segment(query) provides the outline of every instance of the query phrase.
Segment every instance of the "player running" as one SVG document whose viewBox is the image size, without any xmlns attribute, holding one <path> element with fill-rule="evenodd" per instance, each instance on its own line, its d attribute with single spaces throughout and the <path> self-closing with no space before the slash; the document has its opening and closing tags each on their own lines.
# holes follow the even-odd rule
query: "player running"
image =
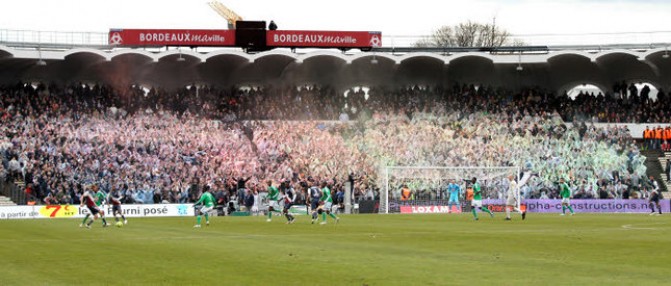
<svg viewBox="0 0 671 286">
<path fill-rule="evenodd" d="M 507 193 L 506 212 L 506 216 L 505 220 L 511 220 L 510 214 L 510 210 L 512 209 L 517 212 L 521 214 L 523 221 L 526 217 L 526 211 L 521 211 L 518 207 L 518 200 L 517 183 L 514 179 L 514 175 L 508 175 L 509 183 L 509 187 Z"/>
<path fill-rule="evenodd" d="M 482 206 L 482 199 L 481 188 L 475 177 L 473 177 L 472 182 L 473 195 L 473 199 L 471 203 L 472 208 L 472 212 L 475 220 L 479 220 L 476 210 L 476 208 L 478 208 L 482 211 L 489 213 L 490 217 L 494 218 L 494 214 L 487 208 Z"/>
<path fill-rule="evenodd" d="M 339 222 L 339 217 L 338 217 L 331 213 L 332 206 L 333 202 L 330 189 L 328 187 L 326 182 L 322 182 L 321 186 L 322 188 L 322 195 L 320 199 L 320 206 L 318 210 L 322 217 L 322 222 L 319 224 L 326 224 L 326 216 L 327 214 L 334 219 L 336 224 Z"/>
<path fill-rule="evenodd" d="M 123 214 L 121 207 L 121 201 L 123 197 L 118 190 L 114 190 L 107 195 L 107 202 L 112 205 L 112 212 L 116 222 L 118 223 L 119 221 L 119 215 L 123 220 L 123 224 L 127 224 L 127 220 Z"/>
<path fill-rule="evenodd" d="M 206 226 L 209 226 L 209 212 L 214 208 L 216 200 L 214 196 L 209 192 L 209 188 L 207 186 L 197 202 L 192 206 L 195 207 L 201 204 L 203 206 L 199 209 L 199 213 L 197 216 L 197 224 L 193 228 L 201 228 L 201 223 L 202 215 L 204 215 L 206 220 Z"/>
<path fill-rule="evenodd" d="M 311 222 L 313 225 L 318 218 L 318 212 L 320 200 L 322 194 L 317 183 L 311 179 L 310 178 L 310 183 L 311 181 L 312 185 L 309 189 L 309 196 L 308 196 L 310 203 L 310 208 L 312 216 Z"/>
<path fill-rule="evenodd" d="M 660 201 L 659 187 L 653 176 L 650 176 L 651 181 L 652 179 L 653 188 L 649 198 L 649 205 L 651 209 L 651 211 L 650 215 L 654 215 L 655 213 L 655 205 L 657 208 L 658 212 L 657 216 L 662 214 L 661 206 L 659 201 Z"/>
<path fill-rule="evenodd" d="M 104 213 L 104 209 L 105 205 L 106 197 L 105 193 L 101 190 L 99 190 L 97 185 L 93 184 L 90 188 L 91 192 L 89 192 L 89 195 L 93 198 L 96 205 L 100 211 L 99 212 L 101 219 L 102 219 L 103 227 L 107 227 L 108 225 L 105 218 Z M 81 223 L 80 226 L 81 227 L 85 225 L 88 218 L 92 215 L 91 213 L 87 213 Z M 80 199 L 82 202 L 84 201 Z"/>
<path fill-rule="evenodd" d="M 462 191 L 460 186 L 456 184 L 454 179 L 450 179 L 447 189 L 449 194 L 448 209 L 448 213 L 452 213 L 452 205 L 454 205 L 460 208 L 460 204 L 459 199 L 461 195 Z"/>
<path fill-rule="evenodd" d="M 295 217 L 289 213 L 290 208 L 292 207 L 294 202 L 296 198 L 296 194 L 293 188 L 290 185 L 285 189 L 284 194 L 284 202 L 283 213 L 287 219 L 287 224 L 291 224 L 295 221 Z"/>
<path fill-rule="evenodd" d="M 98 206 L 94 197 L 91 191 L 87 190 L 81 195 L 81 201 L 80 208 L 83 208 L 85 204 L 88 210 L 88 213 L 85 218 L 80 227 L 84 226 L 89 229 L 91 228 L 91 224 L 98 218 L 99 214 L 102 214 L 103 212 Z M 85 221 L 91 216 L 93 217 L 87 222 Z M 103 226 L 107 225 L 105 222 Z"/>
<path fill-rule="evenodd" d="M 571 191 L 567 183 L 566 183 L 564 178 L 560 178 L 560 195 L 562 199 L 562 216 L 565 215 L 565 212 L 568 207 L 569 210 L 571 215 L 574 215 L 574 212 L 570 204 Z"/>
<path fill-rule="evenodd" d="M 267 222 L 271 222 L 272 220 L 272 213 L 274 212 L 279 213 L 279 206 L 278 201 L 280 200 L 279 191 L 273 184 L 272 180 L 268 180 L 267 183 L 268 187 L 267 192 L 268 190 L 268 215 Z"/>
</svg>

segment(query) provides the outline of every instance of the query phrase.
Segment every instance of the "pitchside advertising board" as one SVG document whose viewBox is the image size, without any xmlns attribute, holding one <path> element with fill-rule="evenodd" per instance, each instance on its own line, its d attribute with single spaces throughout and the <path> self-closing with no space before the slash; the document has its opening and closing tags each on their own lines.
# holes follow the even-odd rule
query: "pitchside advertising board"
<svg viewBox="0 0 671 286">
<path fill-rule="evenodd" d="M 41 206 L 18 206 L 0 207 L 0 219 L 27 219 L 50 218 L 82 218 L 89 212 L 85 207 L 81 208 L 76 205 L 43 205 Z M 126 217 L 166 217 L 189 216 L 195 216 L 194 209 L 190 204 L 146 204 L 144 205 L 123 205 L 122 209 Z M 105 211 L 106 215 L 110 216 L 112 212 L 112 206 L 106 206 Z"/>
<path fill-rule="evenodd" d="M 593 213 L 648 213 L 652 210 L 649 207 L 649 202 L 646 200 L 635 199 L 631 200 L 593 200 L 571 200 L 571 206 L 576 212 Z M 531 213 L 562 213 L 561 200 L 552 200 L 530 199 L 524 201 L 520 208 Z M 401 213 L 447 213 L 449 210 L 448 206 L 437 202 L 434 203 L 428 202 L 421 205 L 405 206 L 400 206 Z M 491 210 L 495 212 L 505 212 L 505 203 L 501 200 L 483 200 L 483 205 L 485 205 Z M 660 201 L 663 212 L 671 212 L 669 199 Z M 457 208 L 453 207 L 451 211 L 457 213 L 461 211 Z"/>
</svg>

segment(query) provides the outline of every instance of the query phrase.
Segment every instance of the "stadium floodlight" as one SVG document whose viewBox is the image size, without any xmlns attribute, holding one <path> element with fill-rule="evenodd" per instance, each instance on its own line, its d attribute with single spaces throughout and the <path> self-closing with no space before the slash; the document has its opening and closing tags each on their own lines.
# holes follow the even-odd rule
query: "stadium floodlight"
<svg viewBox="0 0 671 286">
<path fill-rule="evenodd" d="M 522 53 L 520 50 L 518 57 L 518 64 L 516 68 L 517 71 L 520 72 L 518 71 L 523 71 L 523 67 L 521 65 L 521 57 Z"/>
<path fill-rule="evenodd" d="M 38 54 L 38 61 L 36 63 L 37 66 L 46 66 L 46 61 L 43 60 L 41 55 L 41 51 L 40 47 L 37 48 Z"/>
<path fill-rule="evenodd" d="M 186 59 L 182 57 L 181 48 L 179 51 L 179 56 L 176 61 L 179 62 L 184 62 L 185 60 Z"/>
</svg>

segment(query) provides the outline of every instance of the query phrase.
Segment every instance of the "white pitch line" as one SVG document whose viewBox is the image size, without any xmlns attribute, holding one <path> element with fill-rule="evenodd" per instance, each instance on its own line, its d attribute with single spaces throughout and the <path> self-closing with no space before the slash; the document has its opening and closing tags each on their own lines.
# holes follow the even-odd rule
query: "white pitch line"
<svg viewBox="0 0 671 286">
<path fill-rule="evenodd" d="M 0 241 L 7 242 L 49 242 L 66 240 L 69 241 L 105 241 L 113 239 L 111 238 L 75 238 L 59 239 L 56 238 L 52 239 L 0 239 Z M 203 236 L 198 236 L 164 237 L 159 237 L 153 236 L 151 237 L 141 237 L 125 238 L 125 240 L 159 240 L 174 239 L 178 240 L 185 239 L 207 238 Z"/>
<path fill-rule="evenodd" d="M 626 230 L 658 230 L 658 228 L 640 227 L 635 227 L 634 225 L 628 224 L 626 225 L 622 225 L 621 227 Z"/>
<path fill-rule="evenodd" d="M 449 233 L 461 233 L 465 234 L 472 233 L 542 233 L 556 231 L 556 229 L 535 228 L 537 229 L 510 229 L 488 230 L 474 229 L 442 232 L 430 231 L 417 231 L 381 233 L 306 233 L 280 234 L 249 234 L 218 232 L 203 232 L 198 235 L 184 236 L 172 236 L 166 237 L 148 236 L 128 237 L 123 239 L 132 240 L 170 240 L 203 239 L 210 239 L 214 236 L 221 238 L 237 239 L 238 238 L 255 238 L 278 237 L 318 237 L 325 236 L 332 237 L 336 236 L 345 237 L 351 237 L 360 236 L 376 238 L 381 237 L 396 237 L 414 235 L 439 235 Z M 659 230 L 659 227 L 649 227 L 652 225 L 668 225 L 665 223 L 654 223 L 652 224 L 640 224 L 636 225 L 630 224 L 621 225 L 620 230 Z M 0 238 L 0 242 L 49 242 L 63 240 L 59 238 L 47 239 L 30 239 L 18 238 L 14 239 L 6 238 Z M 81 237 L 79 238 L 70 238 L 69 241 L 102 241 L 109 240 L 109 238 L 89 237 Z M 578 232 L 590 232 L 612 230 L 616 229 L 610 228 L 584 229 Z"/>
<path fill-rule="evenodd" d="M 198 236 L 172 236 L 168 237 L 146 236 L 148 237 L 141 236 L 124 238 L 124 240 L 174 240 L 197 239 L 211 239 L 215 235 L 220 238 L 254 238 L 277 237 L 315 237 L 326 236 L 331 237 L 335 236 L 348 237 L 358 236 L 379 237 L 393 237 L 409 235 L 434 234 L 443 234 L 440 232 L 406 232 L 384 233 L 312 233 L 282 234 L 229 234 L 217 232 L 208 232 Z M 4 239 L 0 238 L 0 242 L 50 242 L 64 240 L 59 238 L 49 239 Z M 83 237 L 79 238 L 69 238 L 68 241 L 103 241 L 110 240 L 110 238 L 101 238 L 97 237 L 93 238 L 88 238 Z"/>
</svg>

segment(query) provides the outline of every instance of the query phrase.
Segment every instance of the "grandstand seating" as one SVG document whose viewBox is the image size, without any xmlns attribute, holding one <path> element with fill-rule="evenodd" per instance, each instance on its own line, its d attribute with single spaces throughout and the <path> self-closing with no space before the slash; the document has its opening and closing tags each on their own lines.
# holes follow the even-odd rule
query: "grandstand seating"
<svg viewBox="0 0 671 286">
<path fill-rule="evenodd" d="M 662 157 L 658 157 L 658 158 L 660 165 L 660 173 L 657 177 L 661 179 L 657 180 L 660 182 L 660 187 L 664 190 L 662 191 L 667 191 L 671 189 L 671 178 L 667 176 L 665 171 L 666 171 L 665 167 L 667 163 L 667 161 L 671 160 L 671 152 L 663 152 L 664 156 Z"/>
<path fill-rule="evenodd" d="M 102 85 L 91 87 L 79 84 L 67 86 L 19 84 L 1 89 L 3 134 L 0 144 L 6 170 L 17 164 L 24 166 L 21 174 L 42 200 L 49 192 L 63 202 L 74 202 L 80 193 L 82 184 L 101 183 L 104 189 L 121 188 L 133 202 L 191 201 L 206 184 L 230 197 L 235 194 L 234 178 L 252 177 L 249 187 L 262 192 L 264 179 L 303 182 L 309 177 L 330 181 L 340 189 L 350 172 L 356 172 L 358 192 L 362 194 L 368 189 L 380 189 L 380 165 L 484 166 L 522 166 L 542 174 L 529 184 L 534 188 L 527 196 L 538 197 L 543 192 L 552 197 L 557 196 L 554 186 L 559 177 L 566 177 L 576 189 L 589 185 L 593 196 L 598 197 L 597 186 L 612 186 L 615 180 L 645 184 L 646 170 L 643 157 L 628 132 L 620 127 L 598 128 L 580 123 L 568 129 L 560 115 L 571 101 L 537 89 L 527 89 L 520 93 L 488 87 L 456 85 L 451 88 L 371 88 L 367 95 L 360 90 L 353 90 L 346 99 L 329 87 L 267 87 L 247 89 L 188 88 L 170 92 L 158 88 L 145 92 L 137 86 L 120 89 Z M 312 120 L 336 120 L 343 113 L 353 120 L 344 122 Z"/>
<path fill-rule="evenodd" d="M 17 204 L 14 202 L 9 198 L 4 196 L 0 196 L 0 206 L 13 206 Z"/>
</svg>

